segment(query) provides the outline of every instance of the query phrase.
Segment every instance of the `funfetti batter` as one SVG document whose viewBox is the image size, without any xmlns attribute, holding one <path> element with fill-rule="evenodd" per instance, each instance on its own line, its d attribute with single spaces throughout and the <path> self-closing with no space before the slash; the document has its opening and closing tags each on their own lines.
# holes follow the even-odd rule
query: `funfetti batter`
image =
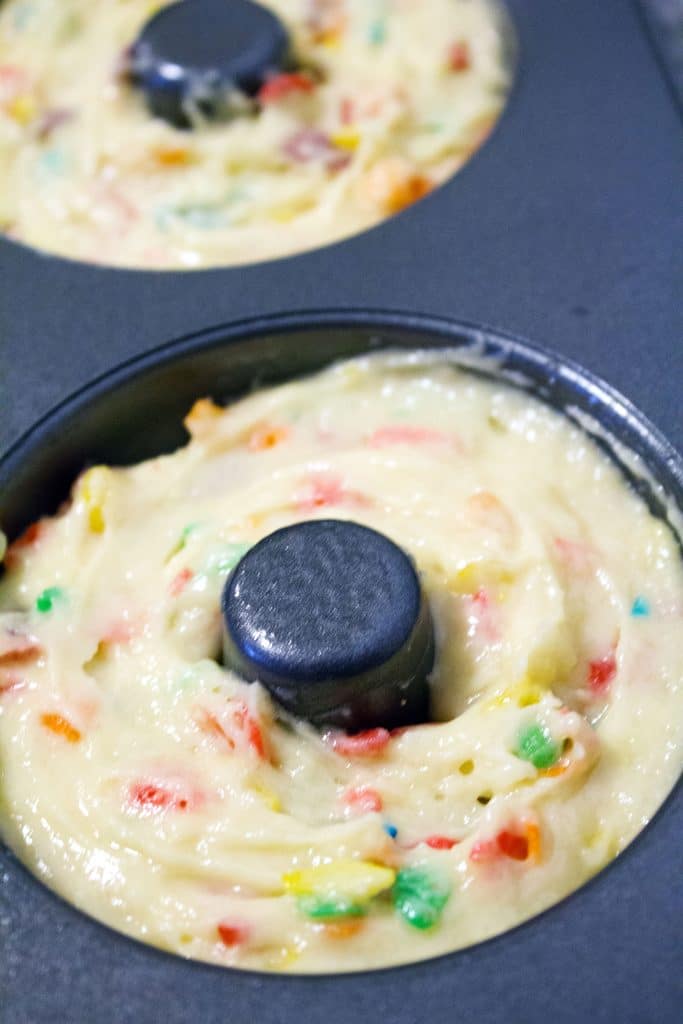
<svg viewBox="0 0 683 1024">
<path fill-rule="evenodd" d="M 680 772 L 683 576 L 677 543 L 583 432 L 529 396 L 455 368 L 442 357 L 381 355 L 341 364 L 309 379 L 257 393 L 225 409 L 201 399 L 186 419 L 192 441 L 178 452 L 123 470 L 96 465 L 76 480 L 68 507 L 33 526 L 6 550 L 0 600 L 0 816 L 7 841 L 45 881 L 77 906 L 126 933 L 187 957 L 274 971 L 347 971 L 416 960 L 467 945 L 508 928 L 549 906 L 610 862 L 649 820 Z M 413 556 L 436 622 L 437 656 L 431 683 L 436 721 L 390 733 L 380 727 L 363 734 L 324 733 L 280 715 L 258 684 L 248 685 L 222 667 L 219 595 L 227 576 L 249 546 L 283 525 L 317 517 L 355 520 L 383 532 Z"/>
<path fill-rule="evenodd" d="M 265 82 L 252 112 L 224 123 L 197 124 L 192 132 L 179 129 L 150 114 L 143 96 L 127 76 L 126 53 L 153 12 L 167 5 L 142 0 L 6 0 L 0 6 L 0 230 L 21 241 L 62 256 L 108 264 L 155 268 L 184 268 L 241 263 L 292 253 L 354 234 L 403 209 L 449 178 L 485 139 L 501 110 L 510 83 L 500 6 L 490 0 L 267 0 L 290 34 L 301 71 L 281 74 Z"/>
</svg>

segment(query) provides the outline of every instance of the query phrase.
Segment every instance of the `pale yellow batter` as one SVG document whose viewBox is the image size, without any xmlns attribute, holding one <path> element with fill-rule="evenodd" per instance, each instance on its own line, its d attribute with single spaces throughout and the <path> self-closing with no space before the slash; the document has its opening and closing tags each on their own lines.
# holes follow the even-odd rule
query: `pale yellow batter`
<svg viewBox="0 0 683 1024">
<path fill-rule="evenodd" d="M 151 116 L 142 97 L 125 77 L 123 53 L 162 0 L 6 0 L 0 6 L 0 229 L 32 246 L 75 259 L 132 267 L 183 268 L 242 263 L 292 253 L 351 235 L 406 207 L 449 178 L 482 142 L 499 115 L 510 82 L 501 9 L 493 0 L 267 0 L 288 28 L 300 59 L 316 76 L 269 83 L 256 114 L 186 132 Z"/>
<path fill-rule="evenodd" d="M 126 469 L 92 467 L 77 480 L 70 504 L 8 547 L 0 595 L 0 818 L 7 841 L 46 882 L 83 909 L 120 930 L 175 952 L 228 965 L 291 971 L 342 971 L 410 961 L 462 947 L 521 922 L 562 897 L 611 861 L 646 823 L 677 779 L 681 766 L 683 572 L 676 543 L 584 433 L 531 398 L 427 356 L 381 355 L 341 364 L 312 378 L 258 393 L 224 410 L 200 400 L 186 421 L 193 440 L 177 453 Z M 320 735 L 303 723 L 278 721 L 266 693 L 222 669 L 219 595 L 227 575 L 248 546 L 282 525 L 314 517 L 350 518 L 386 533 L 414 557 L 436 621 L 438 651 L 431 685 L 439 721 L 392 734 Z"/>
</svg>

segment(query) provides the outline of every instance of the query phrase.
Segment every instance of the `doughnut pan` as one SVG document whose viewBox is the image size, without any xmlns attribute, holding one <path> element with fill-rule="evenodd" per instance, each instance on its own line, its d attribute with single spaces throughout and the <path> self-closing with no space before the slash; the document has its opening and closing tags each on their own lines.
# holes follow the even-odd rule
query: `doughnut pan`
<svg viewBox="0 0 683 1024">
<path fill-rule="evenodd" d="M 639 5 L 629 0 L 508 0 L 519 38 L 519 68 L 512 98 L 491 140 L 451 183 L 400 216 L 356 238 L 300 256 L 234 269 L 165 274 L 97 268 L 45 256 L 0 239 L 0 454 L 0 497 L 18 526 L 30 503 L 52 495 L 22 492 L 21 508 L 11 509 L 24 444 L 11 451 L 20 436 L 70 393 L 131 357 L 210 326 L 289 310 L 372 307 L 442 315 L 496 328 L 540 342 L 598 374 L 634 402 L 680 451 L 683 445 L 679 398 L 683 367 L 680 267 L 682 133 L 675 99 Z M 278 1024 L 386 1019 L 401 1024 L 463 1018 L 475 1022 L 672 1022 L 680 1019 L 683 991 L 677 945 L 680 941 L 683 795 L 680 784 L 653 822 L 616 862 L 564 903 L 510 933 L 465 951 L 418 965 L 349 976 L 301 978 L 246 973 L 189 963 L 123 938 L 67 906 L 31 877 L 0 845 L 0 1024 L 184 1021 Z M 288 373 L 316 361 L 306 346 L 307 356 L 290 360 Z M 32 438 L 55 445 L 44 424 Z"/>
</svg>

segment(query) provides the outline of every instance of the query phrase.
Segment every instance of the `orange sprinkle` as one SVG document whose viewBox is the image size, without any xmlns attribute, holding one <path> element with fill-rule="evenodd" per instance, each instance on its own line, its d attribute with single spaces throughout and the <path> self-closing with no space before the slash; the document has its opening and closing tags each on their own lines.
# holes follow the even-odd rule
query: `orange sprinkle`
<svg viewBox="0 0 683 1024">
<path fill-rule="evenodd" d="M 322 927 L 326 936 L 332 939 L 338 940 L 351 938 L 355 935 L 363 928 L 365 923 L 364 919 L 359 917 L 344 920 L 334 921 L 324 923 Z"/>
<path fill-rule="evenodd" d="M 216 717 L 203 707 L 198 707 L 195 711 L 193 717 L 200 730 L 207 735 L 219 740 L 231 751 L 235 749 L 235 744 L 233 739 L 229 736 Z"/>
<path fill-rule="evenodd" d="M 152 149 L 152 155 L 155 161 L 162 166 L 167 167 L 186 166 L 194 161 L 194 154 L 185 147 L 177 146 L 171 147 L 159 146 Z"/>
<path fill-rule="evenodd" d="M 389 193 L 385 201 L 385 209 L 388 214 L 396 214 L 425 196 L 432 190 L 432 183 L 426 176 L 419 174 L 412 174 L 394 186 Z"/>
<path fill-rule="evenodd" d="M 528 823 L 525 828 L 528 847 L 528 859 L 538 862 L 541 856 L 541 842 L 540 829 L 536 824 Z"/>
<path fill-rule="evenodd" d="M 46 729 L 63 738 L 68 742 L 74 744 L 81 740 L 81 732 L 75 727 L 64 717 L 57 713 L 43 713 L 40 718 L 41 723 Z"/>
<path fill-rule="evenodd" d="M 263 424 L 254 428 L 249 438 L 248 447 L 250 451 L 263 451 L 274 447 L 288 438 L 290 434 L 290 429 L 285 426 L 279 426 Z"/>
<path fill-rule="evenodd" d="M 551 778 L 558 777 L 565 773 L 568 768 L 567 764 L 558 763 L 539 773 L 540 775 Z"/>
</svg>

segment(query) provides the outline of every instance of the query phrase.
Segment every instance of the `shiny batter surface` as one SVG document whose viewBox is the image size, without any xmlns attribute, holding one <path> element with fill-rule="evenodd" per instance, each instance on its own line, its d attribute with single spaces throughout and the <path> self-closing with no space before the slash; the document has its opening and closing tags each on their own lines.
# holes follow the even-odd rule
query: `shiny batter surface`
<svg viewBox="0 0 683 1024">
<path fill-rule="evenodd" d="M 345 971 L 414 960 L 462 947 L 513 926 L 563 897 L 614 858 L 646 823 L 677 779 L 681 766 L 683 572 L 676 543 L 584 433 L 529 397 L 433 358 L 388 354 L 343 363 L 312 378 L 256 393 L 223 410 L 202 399 L 187 418 L 191 442 L 175 453 L 127 469 L 91 467 L 74 485 L 71 501 L 56 517 L 42 520 L 8 548 L 0 591 L 0 816 L 7 841 L 46 882 L 87 912 L 129 934 L 191 958 L 274 971 Z M 325 734 L 280 717 L 259 684 L 247 685 L 220 666 L 219 594 L 227 576 L 246 548 L 276 528 L 313 517 L 349 518 L 383 531 L 414 557 L 437 625 L 437 660 L 431 683 L 437 721 L 395 733 Z"/>
<path fill-rule="evenodd" d="M 201 124 L 188 133 L 153 117 L 126 76 L 126 51 L 152 13 L 166 4 L 144 0 L 6 0 L 0 6 L 0 229 L 28 244 L 64 256 L 105 264 L 155 268 L 184 268 L 241 263 L 292 253 L 351 235 L 403 209 L 449 178 L 484 140 L 500 112 L 508 87 L 500 7 L 491 0 L 271 0 L 266 4 L 284 21 L 304 71 L 270 79 L 258 95 L 255 111 L 224 124 Z"/>
</svg>

